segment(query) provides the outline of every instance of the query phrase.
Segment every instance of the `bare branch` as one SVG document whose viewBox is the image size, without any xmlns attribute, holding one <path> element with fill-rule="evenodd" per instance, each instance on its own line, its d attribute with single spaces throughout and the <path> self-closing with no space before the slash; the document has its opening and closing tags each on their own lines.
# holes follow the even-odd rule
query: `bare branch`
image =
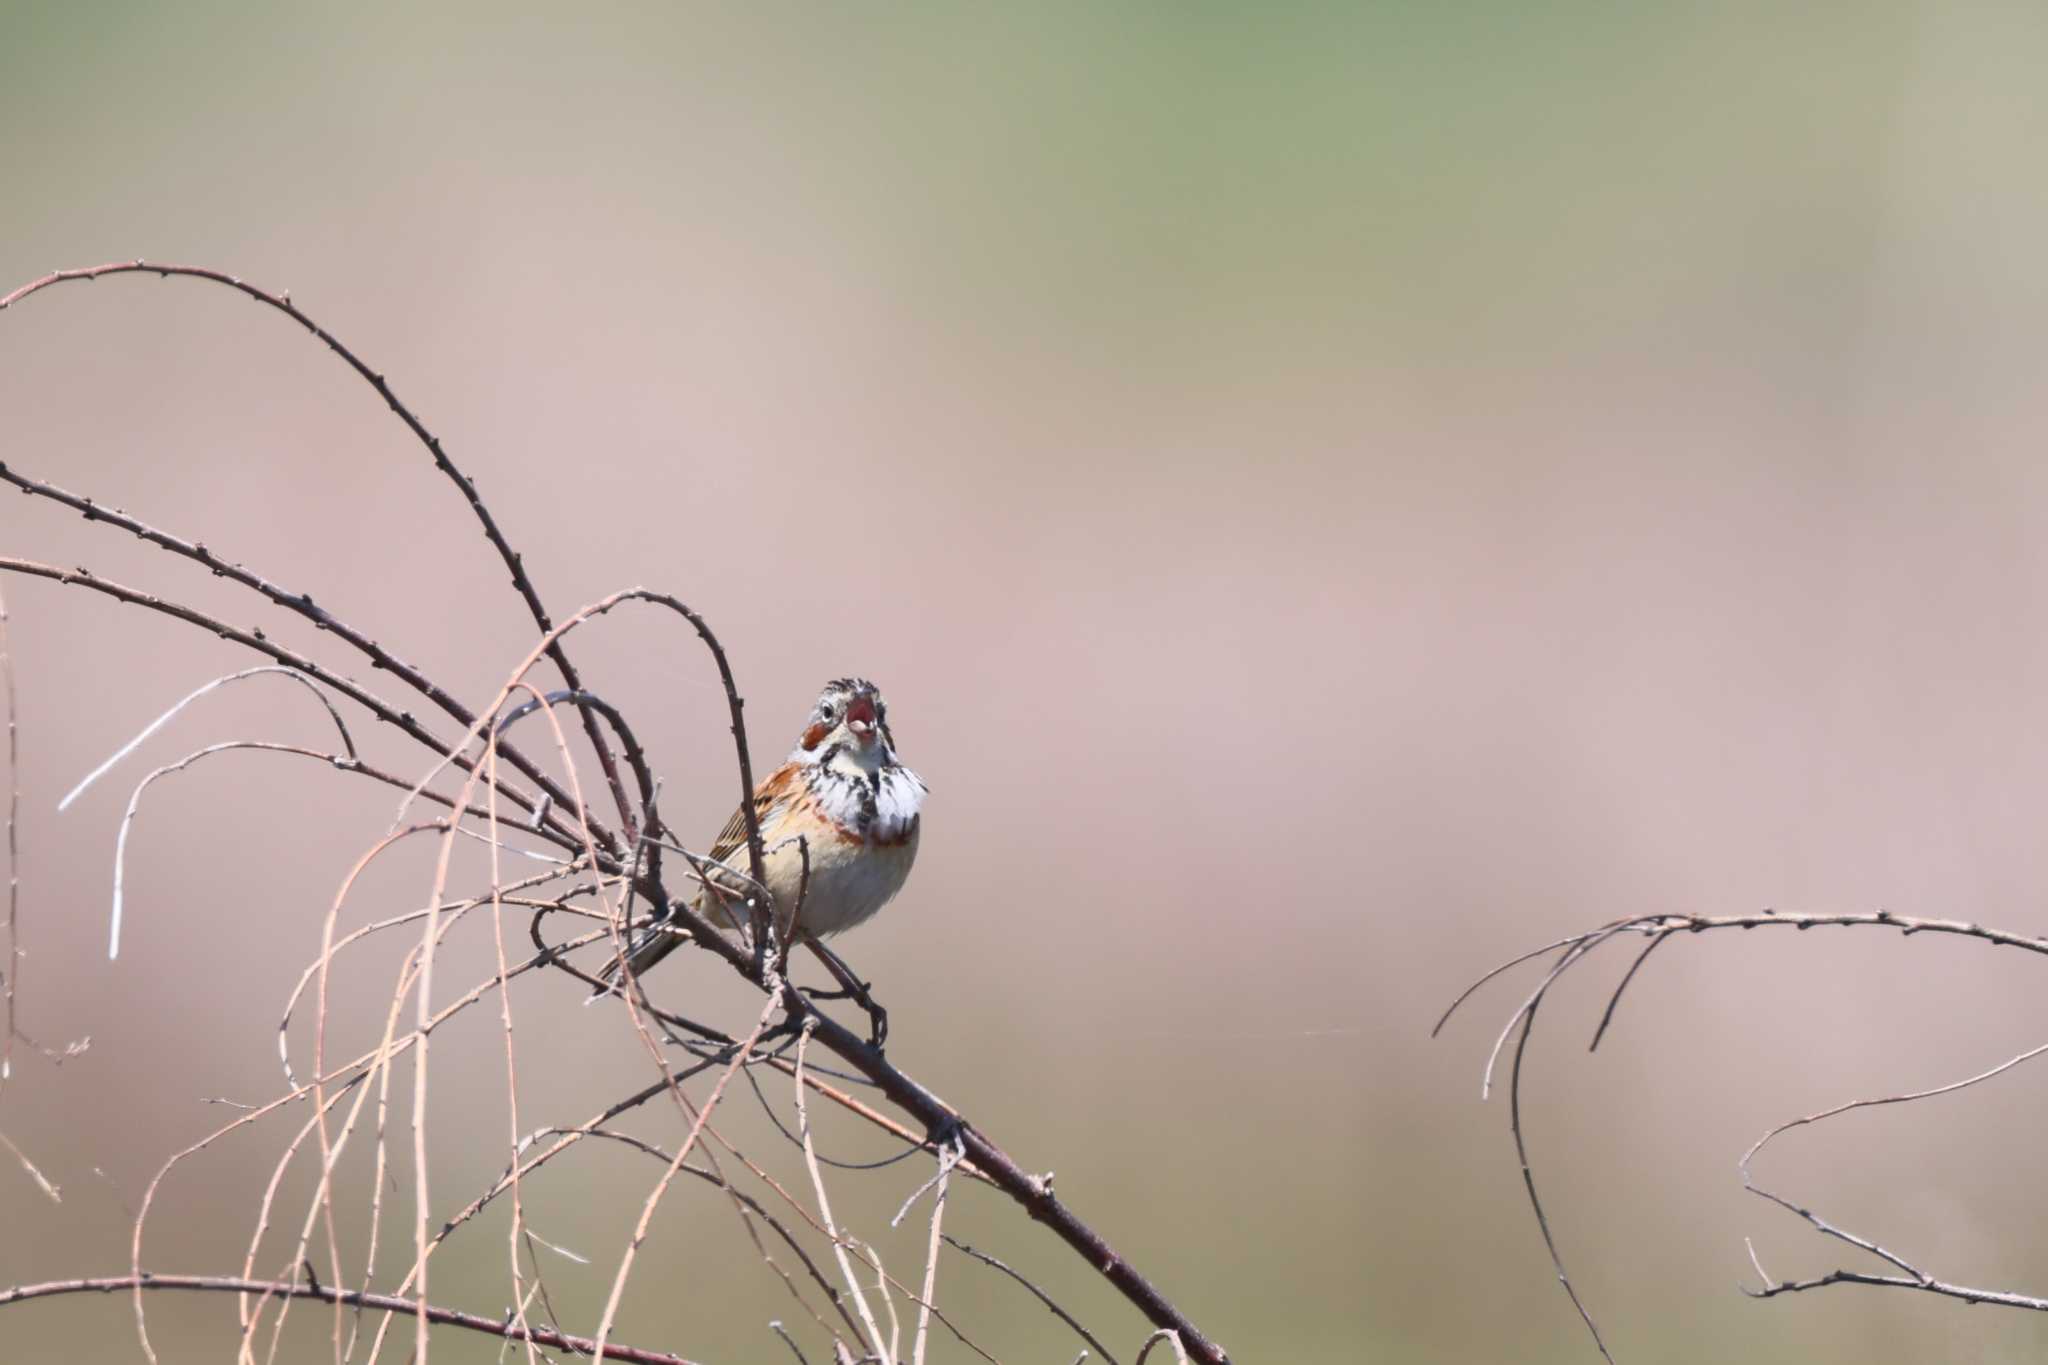
<svg viewBox="0 0 2048 1365">
<path fill-rule="evenodd" d="M 1958 1092 L 1991 1079 L 2048 1052 L 2048 1044 L 2042 1044 L 1961 1080 L 1926 1089 L 1849 1102 L 1782 1123 L 1768 1131 L 1743 1156 L 1737 1165 L 1746 1190 L 1798 1216 L 1821 1233 L 1871 1254 L 1908 1275 L 1916 1287 L 1927 1288 L 1936 1284 L 1935 1278 L 1881 1245 L 1839 1227 L 1812 1210 L 1755 1184 L 1751 1165 L 1763 1148 L 1791 1129 L 1820 1122 L 1859 1109 L 1907 1103 Z M 2048 1308 L 2048 1302 L 2023 1295 L 2005 1295 L 2003 1300 L 2023 1306 Z M 1767 1289 L 1771 1282 L 1758 1264 L 1759 1275 Z M 1815 1282 L 1801 1287 L 1820 1287 Z M 1970 1291 L 1974 1294 L 1999 1291 Z"/>
<path fill-rule="evenodd" d="M 1995 946 L 2048 954 L 2048 936 L 2017 934 L 1966 921 L 1897 915 L 1885 910 L 1848 914 L 1783 914 L 1768 910 L 1754 914 L 1725 916 L 1654 914 L 1618 920 L 1546 945 L 1492 969 L 1460 994 L 1438 1022 L 1438 1029 L 1480 987 L 1512 967 L 1562 948 L 1557 962 L 1510 1017 L 1487 1062 L 1488 1082 L 1495 1062 L 1510 1036 L 1515 1039 L 1511 1072 L 1510 1125 L 1528 1199 L 1559 1280 L 1603 1356 L 1611 1360 L 1598 1329 L 1567 1275 L 1534 1181 L 1521 1112 L 1521 1070 L 1536 1012 L 1552 986 L 1605 942 L 1622 934 L 1642 934 L 1649 939 L 1612 992 L 1590 1046 L 1596 1049 L 1612 1021 L 1620 999 L 1652 952 L 1673 936 L 1728 929 L 1886 928 L 1907 936 L 1937 934 L 1974 939 Z M 1981 1083 L 2048 1051 L 2046 1043 L 1964 1079 L 1935 1088 L 1856 1101 L 1795 1119 L 1769 1130 L 1742 1158 L 1739 1166 L 1745 1190 L 1793 1213 L 1821 1233 L 1876 1257 L 1904 1273 L 1894 1277 L 1841 1270 L 1810 1280 L 1773 1281 L 1749 1248 L 1762 1288 L 1744 1291 L 1759 1298 L 1847 1283 L 1910 1288 L 1978 1302 L 2048 1311 L 2048 1300 L 2006 1291 L 1977 1289 L 1942 1281 L 1874 1241 L 1838 1227 L 1810 1209 L 1755 1184 L 1751 1164 L 1761 1150 L 1783 1132 L 1860 1108 L 1908 1102 L 1950 1093 Z"/>
<path fill-rule="evenodd" d="M 1649 943 L 1643 948 L 1622 977 L 1611 996 L 1589 1044 L 1588 1051 L 1593 1052 L 1597 1050 L 1611 1023 L 1623 995 L 1652 953 L 1672 936 L 1672 932 L 1660 932 L 1653 935 Z"/>
<path fill-rule="evenodd" d="M 1968 1287 L 1939 1280 L 1869 1274 L 1837 1269 L 1827 1275 L 1801 1281 L 1767 1283 L 1761 1290 L 1743 1289 L 1752 1298 L 1762 1299 L 1823 1288 L 1839 1284 L 1855 1284 L 1920 1291 L 1961 1300 L 1975 1304 L 1987 1304 L 2036 1311 L 2048 1311 L 2048 1299 L 2009 1292 Z"/>
<path fill-rule="evenodd" d="M 197 1291 L 263 1295 L 283 1299 L 307 1299 L 393 1314 L 422 1316 L 426 1322 L 595 1357 L 601 1355 L 596 1341 L 541 1328 L 515 1328 L 511 1323 L 431 1304 L 422 1307 L 411 1299 L 310 1283 L 268 1281 L 236 1277 L 145 1273 L 55 1281 L 0 1289 L 0 1307 L 31 1300 L 72 1294 L 159 1291 Z M 610 1343 L 602 1348 L 601 1357 L 641 1365 L 693 1365 L 684 1356 Z"/>
<path fill-rule="evenodd" d="M 1526 1193 L 1560 1285 L 1582 1320 L 1601 1356 L 1612 1365 L 1613 1359 L 1592 1316 L 1570 1280 L 1536 1188 L 1521 1114 L 1522 1068 L 1533 1022 L 1542 999 L 1540 992 L 1521 1013 L 1521 1030 L 1515 1046 L 1510 1078 L 1510 1100 L 1511 1130 Z"/>
</svg>

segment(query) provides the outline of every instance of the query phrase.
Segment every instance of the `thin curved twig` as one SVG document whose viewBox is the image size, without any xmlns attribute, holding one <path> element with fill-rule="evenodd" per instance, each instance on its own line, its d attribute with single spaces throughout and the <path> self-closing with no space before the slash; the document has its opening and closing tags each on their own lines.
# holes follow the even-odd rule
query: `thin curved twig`
<svg viewBox="0 0 2048 1365">
<path fill-rule="evenodd" d="M 1579 943 L 1598 929 L 1567 936 L 1515 956 L 1489 970 L 1466 986 L 1447 1006 L 1430 1030 L 1431 1038 L 1438 1036 L 1455 1013 L 1481 989 L 1495 979 L 1518 966 L 1541 957 L 1553 951 Z M 1616 921 L 1600 927 L 1610 929 Z"/>
<path fill-rule="evenodd" d="M 1654 933 L 1646 947 L 1642 949 L 1620 980 L 1611 995 L 1589 1044 L 1588 1052 L 1596 1052 L 1610 1025 L 1623 995 L 1653 952 L 1672 937 L 1674 931 Z"/>
<path fill-rule="evenodd" d="M 660 784 L 655 780 L 640 741 L 619 709 L 585 688 L 568 688 L 537 696 L 499 717 L 495 732 L 501 736 L 516 722 L 542 707 L 569 704 L 597 712 L 610 724 L 619 739 L 623 755 L 633 773 L 640 798 L 638 818 L 627 815 L 628 836 L 639 845 L 646 845 L 649 876 L 659 880 L 660 834 L 664 831 L 655 808 Z"/>
<path fill-rule="evenodd" d="M 113 894 L 109 936 L 109 960 L 117 959 L 123 919 L 126 846 L 144 793 L 159 779 L 181 771 L 202 760 L 225 752 L 248 751 L 304 757 L 322 761 L 338 771 L 351 772 L 403 788 L 408 785 L 404 781 L 355 759 L 295 745 L 265 741 L 235 740 L 205 746 L 146 774 L 132 791 L 118 826 L 114 863 Z M 426 793 L 429 798 L 454 810 L 452 800 L 436 793 Z M 574 867 L 565 862 L 546 875 L 553 877 Z M 465 807 L 461 813 L 480 816 L 485 813 L 475 807 Z"/>
<path fill-rule="evenodd" d="M 1913 1102 L 1958 1092 L 1989 1080 L 2048 1052 L 2048 1044 L 2042 1044 L 1965 1078 L 1922 1090 L 1852 1101 L 1784 1122 L 1769 1130 L 1745 1152 L 1737 1165 L 1745 1190 L 1800 1217 L 1823 1235 L 1842 1241 L 1884 1261 L 1911 1277 L 1914 1287 L 1926 1289 L 1936 1285 L 1936 1278 L 1874 1241 L 1852 1233 L 1828 1221 L 1810 1209 L 1755 1184 L 1752 1167 L 1755 1158 L 1780 1135 L 1795 1128 L 1818 1123 L 1855 1110 Z M 2009 1294 L 1998 1300 L 2048 1310 L 2048 1302 L 2023 1295 Z M 1969 1291 L 1973 1294 L 1999 1294 L 2003 1291 Z M 1766 1290 L 1773 1283 L 1764 1275 Z"/>
<path fill-rule="evenodd" d="M 1544 997 L 1540 992 L 1521 1014 L 1521 1028 L 1512 1059 L 1509 1090 L 1512 1135 L 1526 1193 L 1560 1285 L 1580 1317 L 1602 1357 L 1611 1365 L 1614 1360 L 1595 1321 L 1570 1279 L 1536 1188 L 1521 1114 L 1522 1068 L 1534 1019 Z"/>
<path fill-rule="evenodd" d="M 1177 1332 L 1170 1329 L 1159 1329 L 1146 1338 L 1136 1359 L 1136 1365 L 1143 1365 L 1155 1345 L 1163 1341 L 1169 1343 L 1173 1350 L 1177 1365 L 1188 1365 L 1188 1356 Z"/>
<path fill-rule="evenodd" d="M 346 724 L 332 702 L 316 683 L 296 668 L 279 665 L 262 665 L 218 677 L 195 689 L 158 716 L 76 784 L 57 804 L 56 809 L 62 813 L 91 786 L 193 702 L 231 683 L 264 674 L 284 675 L 305 687 L 321 704 L 335 724 L 347 758 L 353 760 L 359 757 Z M 0 467 L 0 477 L 5 477 L 4 467 Z"/>
<path fill-rule="evenodd" d="M 495 714 L 549 647 L 580 627 L 625 604 L 638 602 L 660 606 L 684 618 L 712 655 L 727 701 L 741 787 L 740 810 L 747 833 L 750 875 L 755 886 L 767 885 L 758 813 L 754 806 L 751 758 L 743 721 L 743 707 L 724 648 L 701 615 L 673 595 L 639 587 L 618 590 L 588 604 L 551 628 L 512 672 L 484 715 Z M 482 734 L 486 720 L 480 715 L 456 746 L 440 746 L 441 759 L 420 781 L 432 781 L 443 765 L 462 762 L 458 755 Z M 749 910 L 754 921 L 755 958 L 765 959 L 766 908 L 759 897 L 750 898 Z M 757 985 L 762 985 L 766 961 L 757 959 L 744 974 Z M 8 561 L 0 558 L 0 568 L 8 567 Z"/>
</svg>

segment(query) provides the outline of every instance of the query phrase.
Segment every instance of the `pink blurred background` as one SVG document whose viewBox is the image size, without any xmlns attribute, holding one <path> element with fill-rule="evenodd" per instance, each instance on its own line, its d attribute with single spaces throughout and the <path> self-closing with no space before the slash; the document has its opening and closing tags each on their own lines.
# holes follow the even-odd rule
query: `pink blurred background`
<svg viewBox="0 0 2048 1365">
<path fill-rule="evenodd" d="M 1501 1103 L 1478 1104 L 1479 1065 L 1527 972 L 1429 1042 L 1434 1014 L 1478 971 L 1557 935 L 1632 912 L 1893 909 L 2045 933 L 2039 822 L 2047 768 L 2042 357 L 2048 334 L 2042 15 L 2017 5 L 1660 9 L 1069 7 L 1011 13 L 789 7 L 79 8 L 13 4 L 0 50 L 0 283 L 135 254 L 219 266 L 291 295 L 387 375 L 480 486 L 556 613 L 637 582 L 678 593 L 711 618 L 735 660 L 759 754 L 779 754 L 823 678 L 856 671 L 883 683 L 903 754 L 933 785 L 924 850 L 905 896 L 843 947 L 890 1004 L 896 1057 L 1038 1169 L 1242 1361 L 1589 1359 L 1523 1203 Z M 56 797 L 176 697 L 245 660 L 223 643 L 72 590 L 6 578 L 22 723 L 23 1026 L 92 1049 L 60 1070 L 27 1060 L 0 1100 L 0 1125 L 65 1191 L 59 1207 L 0 1167 L 0 1282 L 123 1270 L 130 1211 L 164 1157 L 280 1085 L 272 1030 L 342 874 L 391 819 L 387 796 L 258 756 L 227 756 L 159 786 L 130 840 L 124 952 L 104 957 L 113 839 L 129 785 L 151 765 L 226 736 L 320 737 L 319 714 L 273 679 L 204 702 L 65 815 Z M 1755 1305 L 1744 1238 L 1784 1277 L 1861 1263 L 1740 1190 L 1734 1160 L 1768 1125 L 1829 1104 L 1967 1075 L 2043 1038 L 2039 963 L 1976 944 L 1837 932 L 1673 942 L 1643 973 L 1599 1055 L 1582 1046 L 1626 954 L 1595 964 L 1549 1006 L 1530 1065 L 1529 1134 L 1564 1252 L 1624 1361 L 2034 1359 L 2048 1341 L 2036 1317 L 1854 1287 Z M 49 291 L 0 316 L 5 462 L 195 538 L 316 598 L 480 702 L 531 643 L 525 619 L 459 500 L 369 390 L 285 321 L 221 289 L 131 277 Z M 1759 1175 L 1954 1280 L 2048 1293 L 2039 1078 L 2021 1069 L 1994 1086 L 1788 1138 Z M 708 1189 L 665 1205 L 617 1334 L 710 1361 L 775 1359 L 789 1303 Z M 663 774 L 669 819 L 708 838 L 732 804 L 720 696 L 702 651 L 654 615 L 616 615 L 577 641 L 591 683 L 633 715 Z M 624 1021 L 540 981 L 519 996 L 524 1124 L 578 1120 L 647 1067 Z M 0 553 L 81 564 L 344 656 L 192 567 L 45 503 L 0 498 Z M 588 1153 L 536 1199 L 539 1230 L 594 1261 L 547 1265 L 571 1326 L 589 1330 L 650 1174 L 622 1154 Z M 282 1127 L 205 1156 L 167 1188 L 143 1259 L 155 1270 L 234 1269 Z M 483 1018 L 447 1044 L 433 1178 L 452 1209 L 504 1162 L 501 1044 Z M 967 1189 L 947 1215 L 1134 1355 L 1142 1325 L 1049 1236 Z M 1079 1345 L 1013 1285 L 949 1259 L 940 1295 L 1005 1360 L 1071 1360 Z M 137 1356 L 125 1304 L 95 1297 L 7 1309 L 0 1338 L 25 1357 Z M 885 1224 L 927 1166 L 847 1182 L 843 1213 L 904 1273 L 920 1263 L 922 1230 Z M 217 1360 L 236 1336 L 230 1301 L 160 1298 L 151 1318 L 164 1360 Z M 507 1296 L 502 1228 L 437 1261 L 436 1297 L 494 1314 Z M 394 949 L 341 979 L 343 1019 L 379 1019 Z M 424 854 L 359 891 L 361 920 L 418 903 Z M 694 962 L 670 986 L 741 1023 L 750 1007 Z M 492 1344 L 444 1333 L 435 1354 L 485 1360 Z M 887 1149 L 835 1124 L 850 1155 Z"/>
</svg>

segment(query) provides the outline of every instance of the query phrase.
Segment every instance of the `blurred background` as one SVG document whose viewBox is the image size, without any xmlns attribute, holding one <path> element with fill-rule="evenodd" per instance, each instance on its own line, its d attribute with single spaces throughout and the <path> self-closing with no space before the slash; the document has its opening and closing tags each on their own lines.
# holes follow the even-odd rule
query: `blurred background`
<svg viewBox="0 0 2048 1365">
<path fill-rule="evenodd" d="M 1592 1359 L 1523 1201 L 1502 1102 L 1479 1103 L 1480 1064 L 1532 969 L 1495 986 L 1432 1043 L 1435 1013 L 1487 966 L 1579 927 L 1643 911 L 1895 910 L 2048 933 L 2039 814 L 2048 795 L 2048 541 L 2045 17 L 2032 5 L 831 7 L 50 5 L 0 0 L 0 290 L 55 268 L 144 255 L 216 266 L 283 290 L 383 371 L 477 482 L 557 614 L 632 583 L 674 591 L 708 615 L 733 655 L 760 756 L 783 752 L 823 678 L 856 671 L 883 683 L 902 753 L 933 786 L 918 871 L 889 913 L 841 945 L 891 1007 L 893 1056 L 1004 1141 L 1243 1361 Z M 323 741 L 325 719 L 275 678 L 206 699 L 61 817 L 57 797 L 175 698 L 247 658 L 200 633 L 75 590 L 5 578 L 21 716 L 22 1025 L 41 1042 L 93 1041 L 62 1069 L 25 1057 L 0 1102 L 0 1127 L 64 1190 L 61 1206 L 0 1166 L 0 1282 L 122 1271 L 140 1192 L 168 1155 L 279 1088 L 275 1023 L 348 865 L 391 821 L 391 795 L 281 757 L 228 754 L 157 786 L 130 838 L 124 950 L 105 957 L 113 845 L 127 792 L 149 767 L 228 736 Z M 1562 1251 L 1622 1361 L 2034 1360 L 2048 1343 L 2040 1317 L 1853 1287 L 1753 1304 L 1745 1235 L 1777 1276 L 1880 1267 L 1741 1192 L 1734 1161 L 1770 1125 L 1829 1104 L 1959 1078 L 2048 1037 L 2047 963 L 1976 943 L 1834 931 L 1685 938 L 1651 960 L 1599 1054 L 1584 1043 L 1628 952 L 1597 960 L 1546 1007 L 1527 1070 L 1526 1124 Z M 318 600 L 481 703 L 531 644 L 529 624 L 462 503 L 372 392 L 285 319 L 221 288 L 132 276 L 46 291 L 0 317 L 4 460 L 207 544 Z M 2043 1075 L 2022 1068 L 1989 1087 L 1791 1135 L 1758 1176 L 1954 1281 L 2048 1293 Z M 713 1362 L 780 1359 L 767 1319 L 808 1324 L 704 1186 L 662 1206 L 616 1336 Z M 708 841 L 734 799 L 720 693 L 703 651 L 655 613 L 618 613 L 576 639 L 590 683 L 633 715 L 663 775 L 670 822 Z M 579 1121 L 648 1070 L 622 1015 L 539 978 L 517 992 L 522 1128 Z M 235 1271 L 293 1116 L 212 1147 L 165 1184 L 142 1255 L 156 1271 Z M 566 1325 L 590 1331 L 653 1170 L 625 1149 L 581 1152 L 527 1188 L 536 1229 L 590 1260 L 545 1266 Z M 0 497 L 0 553 L 77 564 L 254 623 L 394 692 L 325 641 L 183 563 L 44 502 Z M 494 1011 L 436 1041 L 434 1218 L 495 1176 L 511 1129 Z M 1050 1235 L 963 1185 L 948 1226 L 1040 1280 L 1129 1360 L 1142 1324 Z M 1017 1287 L 958 1257 L 941 1264 L 940 1300 L 1004 1360 L 1070 1362 L 1080 1345 Z M 126 1304 L 93 1297 L 9 1308 L 0 1335 L 24 1359 L 139 1359 Z M 840 1215 L 908 1276 L 925 1232 L 886 1218 L 930 1170 L 922 1160 L 839 1183 Z M 502 1223 L 435 1260 L 435 1298 L 491 1315 L 510 1303 Z M 237 1338 L 230 1299 L 158 1296 L 150 1320 L 165 1361 L 219 1360 Z M 336 977 L 338 1031 L 375 1036 L 399 947 L 370 947 Z M 431 857 L 405 850 L 355 890 L 345 927 L 420 904 Z M 736 1028 L 753 1008 L 693 960 L 665 988 Z M 827 1150 L 865 1160 L 888 1145 L 821 1114 Z M 783 1170 L 790 1154 L 744 1100 L 734 1130 Z M 489 971 L 482 920 L 454 946 L 450 981 Z M 490 1360 L 496 1342 L 442 1332 L 436 1357 Z M 324 1357 L 328 1321 L 307 1308 L 286 1340 Z M 272 1240 L 295 1236 L 306 1186 L 288 1182 Z M 674 1143 L 675 1114 L 648 1110 L 640 1130 Z"/>
</svg>

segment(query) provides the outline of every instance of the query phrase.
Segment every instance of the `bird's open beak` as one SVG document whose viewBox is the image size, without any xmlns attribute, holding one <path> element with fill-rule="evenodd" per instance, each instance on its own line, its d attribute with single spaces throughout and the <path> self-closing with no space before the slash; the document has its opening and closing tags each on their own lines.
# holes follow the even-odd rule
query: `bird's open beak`
<svg viewBox="0 0 2048 1365">
<path fill-rule="evenodd" d="M 865 742 L 873 736 L 877 729 L 877 719 L 873 699 L 868 696 L 860 696 L 855 698 L 849 706 L 846 717 L 848 728 Z"/>
</svg>

